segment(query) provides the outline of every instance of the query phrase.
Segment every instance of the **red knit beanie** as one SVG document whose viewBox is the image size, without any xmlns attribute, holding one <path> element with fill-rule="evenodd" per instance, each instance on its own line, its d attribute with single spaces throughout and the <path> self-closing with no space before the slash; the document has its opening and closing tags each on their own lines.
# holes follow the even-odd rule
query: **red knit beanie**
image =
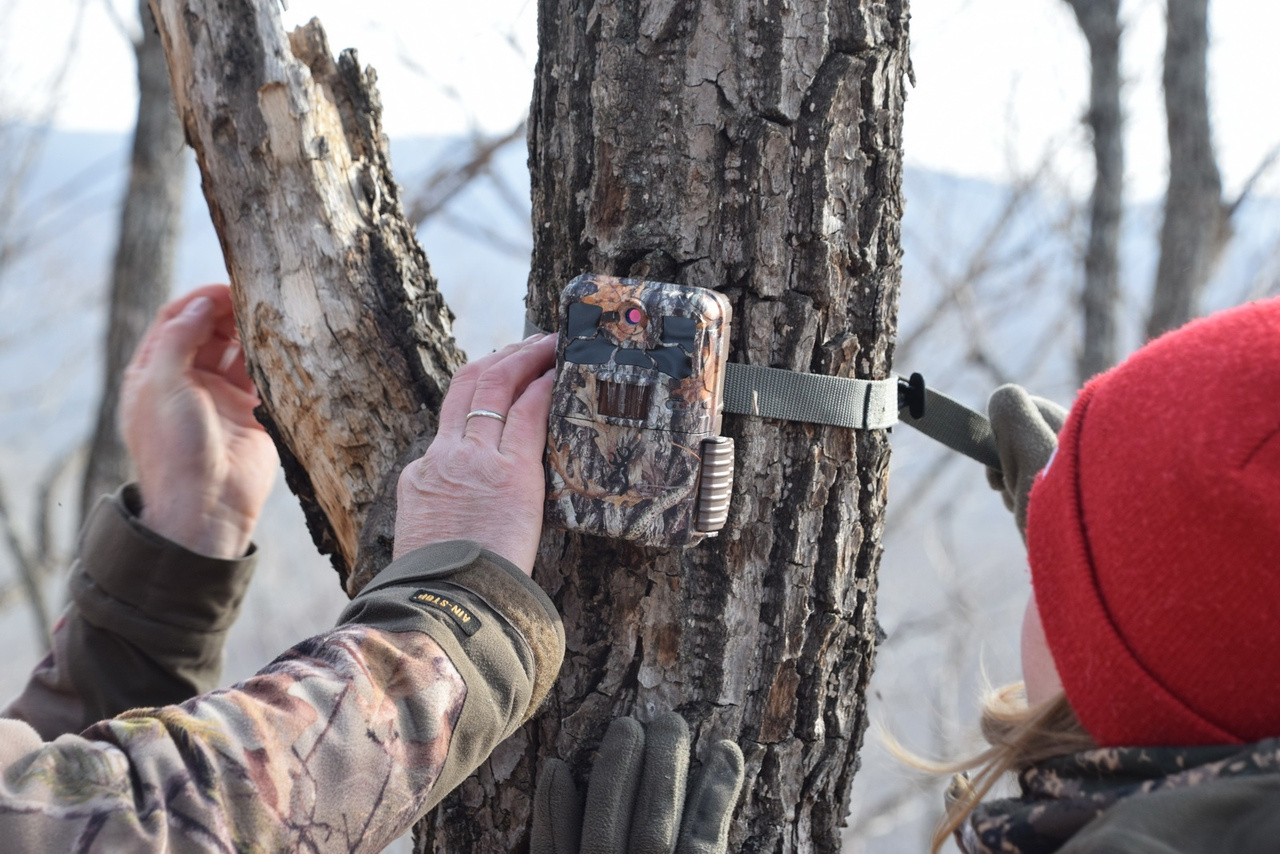
<svg viewBox="0 0 1280 854">
<path fill-rule="evenodd" d="M 1184 745 L 1251 742 L 1280 735 L 1280 298 L 1236 308 L 1192 323 L 1145 346 L 1118 367 L 1091 380 L 1080 393 L 1061 432 L 1058 450 L 1031 491 L 1027 525 L 1028 551 L 1035 597 L 1049 646 L 1069 702 L 1086 730 L 1101 746 Z"/>
</svg>

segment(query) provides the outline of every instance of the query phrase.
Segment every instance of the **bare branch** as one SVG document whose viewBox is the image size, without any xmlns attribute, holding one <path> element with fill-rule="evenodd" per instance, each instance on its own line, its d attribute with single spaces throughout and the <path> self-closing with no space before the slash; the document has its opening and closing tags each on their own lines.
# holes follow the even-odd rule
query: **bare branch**
<svg viewBox="0 0 1280 854">
<path fill-rule="evenodd" d="M 36 527 L 37 536 L 36 551 L 40 564 L 48 571 L 61 564 L 57 540 L 53 530 L 53 518 L 58 508 L 57 497 L 57 490 L 64 478 L 83 463 L 87 447 L 82 442 L 55 460 L 40 483 L 38 491 Z"/>
<path fill-rule="evenodd" d="M 5 151 L 0 160 L 0 275 L 17 256 L 24 242 L 20 233 L 16 238 L 14 225 L 20 221 L 23 193 L 28 179 L 43 152 L 51 124 L 59 105 L 61 93 L 72 63 L 79 54 L 78 47 L 88 0 L 78 0 L 75 15 L 66 46 L 60 54 L 62 58 L 50 83 L 46 101 L 37 115 L 22 123 L 23 129 L 15 151 Z"/>
<path fill-rule="evenodd" d="M 468 155 L 462 163 L 439 167 L 424 184 L 415 197 L 409 201 L 406 217 L 417 229 L 444 209 L 449 202 L 481 175 L 490 172 L 493 160 L 497 153 L 513 142 L 526 137 L 527 119 L 522 118 L 518 124 L 505 134 L 474 140 Z"/>
<path fill-rule="evenodd" d="M 149 15 L 144 17 L 140 21 L 140 26 L 135 28 L 120 15 L 112 0 L 102 0 L 102 4 L 109 19 L 122 38 L 136 50 L 141 45 L 146 27 L 150 26 Z"/>
<path fill-rule="evenodd" d="M 441 217 L 441 221 L 463 235 L 521 261 L 527 260 L 532 248 L 530 244 L 515 241 L 497 229 L 483 223 L 447 211 Z"/>
<path fill-rule="evenodd" d="M 24 541 L 15 519 L 10 512 L 2 487 L 0 487 L 0 532 L 14 559 L 22 588 L 36 624 L 41 648 L 47 650 L 51 629 L 51 621 L 42 588 L 42 566 L 39 559 Z"/>
<path fill-rule="evenodd" d="M 1246 181 L 1234 200 L 1225 205 L 1225 214 L 1228 220 L 1233 218 L 1236 212 L 1247 199 L 1256 186 L 1270 170 L 1280 156 L 1280 144 L 1271 149 L 1254 170 Z"/>
</svg>

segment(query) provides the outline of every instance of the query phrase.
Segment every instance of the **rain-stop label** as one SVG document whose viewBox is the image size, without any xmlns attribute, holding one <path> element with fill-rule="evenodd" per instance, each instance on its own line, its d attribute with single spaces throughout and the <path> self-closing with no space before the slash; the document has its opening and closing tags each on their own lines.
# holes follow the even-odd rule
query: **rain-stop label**
<svg viewBox="0 0 1280 854">
<path fill-rule="evenodd" d="M 473 635 L 480 629 L 480 622 L 471 610 L 447 597 L 425 589 L 420 589 L 410 597 L 410 601 L 440 613 L 452 620 L 468 637 Z"/>
</svg>

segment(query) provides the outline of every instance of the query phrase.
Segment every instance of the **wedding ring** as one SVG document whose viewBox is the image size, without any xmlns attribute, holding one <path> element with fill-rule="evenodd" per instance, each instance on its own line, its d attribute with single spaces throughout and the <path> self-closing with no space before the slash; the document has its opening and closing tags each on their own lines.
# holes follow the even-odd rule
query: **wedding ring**
<svg viewBox="0 0 1280 854">
<path fill-rule="evenodd" d="M 483 409 L 477 409 L 468 413 L 466 417 L 467 422 L 474 417 L 483 417 L 495 419 L 502 423 L 506 423 L 506 416 L 494 411 Z"/>
</svg>

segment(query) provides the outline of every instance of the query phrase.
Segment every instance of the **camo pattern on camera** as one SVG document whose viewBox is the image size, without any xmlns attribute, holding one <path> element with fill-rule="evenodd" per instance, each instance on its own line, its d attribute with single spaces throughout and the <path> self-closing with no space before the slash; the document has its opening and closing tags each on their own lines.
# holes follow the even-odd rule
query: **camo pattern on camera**
<svg viewBox="0 0 1280 854">
<path fill-rule="evenodd" d="M 1179 748 L 1110 748 L 1087 751 L 1047 760 L 1023 771 L 1019 776 L 1022 796 L 1015 799 L 1001 799 L 980 804 L 956 833 L 960 848 L 968 854 L 1047 854 L 1058 851 L 1080 830 L 1120 800 L 1168 789 L 1191 787 L 1221 779 L 1276 774 L 1280 771 L 1280 739 L 1269 739 L 1244 748 L 1238 745 Z"/>
<path fill-rule="evenodd" d="M 683 545 L 703 537 L 693 528 L 703 440 L 719 434 L 730 304 L 722 294 L 699 288 L 585 274 L 571 281 L 562 294 L 556 382 L 553 391 L 547 453 L 548 481 L 547 518 L 553 525 L 656 545 Z"/>
<path fill-rule="evenodd" d="M 345 626 L 296 646 L 247 682 L 173 706 L 135 710 L 46 743 L 22 722 L 0 720 L 0 748 L 7 771 L 0 783 L 0 836 L 7 850 L 105 852 L 130 851 L 380 851 L 419 817 L 446 760 L 467 690 L 457 670 L 436 642 L 421 632 L 385 632 L 365 626 Z"/>
</svg>

